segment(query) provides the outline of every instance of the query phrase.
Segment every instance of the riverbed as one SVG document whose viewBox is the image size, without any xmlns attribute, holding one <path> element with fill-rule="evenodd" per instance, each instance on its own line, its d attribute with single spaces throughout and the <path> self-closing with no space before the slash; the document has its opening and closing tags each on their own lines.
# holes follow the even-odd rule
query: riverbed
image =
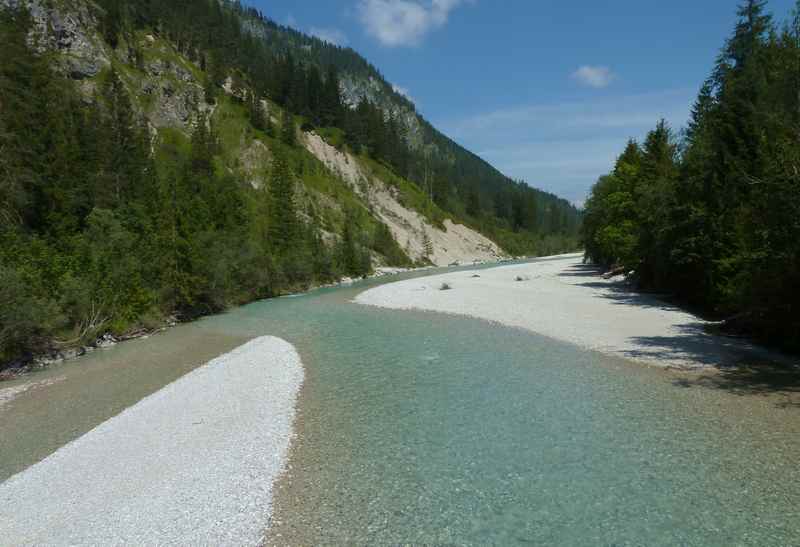
<svg viewBox="0 0 800 547">
<path fill-rule="evenodd" d="M 361 291 L 388 281 L 380 280 L 257 303 L 48 369 L 23 381 L 42 383 L 21 393 L 0 408 L 0 480 L 20 471 L 145 396 L 210 359 L 261 335 L 273 335 L 291 342 L 303 360 L 305 375 L 288 472 L 280 482 L 267 542 L 273 544 L 512 544 L 785 545 L 800 542 L 800 482 L 795 459 L 800 450 L 800 408 L 779 394 L 729 390 L 691 374 L 661 370 L 526 331 L 472 318 L 414 310 L 389 310 L 352 303 Z"/>
</svg>

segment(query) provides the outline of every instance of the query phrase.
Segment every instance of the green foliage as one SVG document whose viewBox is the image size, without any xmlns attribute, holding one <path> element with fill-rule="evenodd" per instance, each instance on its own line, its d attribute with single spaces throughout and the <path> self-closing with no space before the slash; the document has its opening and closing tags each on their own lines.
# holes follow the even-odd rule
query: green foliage
<svg viewBox="0 0 800 547">
<path fill-rule="evenodd" d="M 343 130 L 335 127 L 323 127 L 317 129 L 317 133 L 330 145 L 340 150 L 344 147 L 345 141 L 345 134 Z"/>
<path fill-rule="evenodd" d="M 257 130 L 266 132 L 269 121 L 262 107 L 261 101 L 252 92 L 248 99 L 248 113 L 249 121 L 252 127 Z"/>
<path fill-rule="evenodd" d="M 0 361 L 8 361 L 28 352 L 40 350 L 46 347 L 50 337 L 59 325 L 61 319 L 58 308 L 52 301 L 33 295 L 29 286 L 17 271 L 4 267 L 0 267 Z"/>
<path fill-rule="evenodd" d="M 288 146 L 294 146 L 297 144 L 296 127 L 293 115 L 287 110 L 284 111 L 281 123 L 281 141 Z"/>
<path fill-rule="evenodd" d="M 385 257 L 387 266 L 404 267 L 411 265 L 411 261 L 402 249 L 387 226 L 382 223 L 378 223 L 373 236 L 372 241 L 371 248 Z"/>
<path fill-rule="evenodd" d="M 800 243 L 800 106 L 800 28 L 796 19 L 779 32 L 761 1 L 748 0 L 738 9 L 739 20 L 708 81 L 701 88 L 681 147 L 663 122 L 650 133 L 641 149 L 632 142 L 618 161 L 614 172 L 598 180 L 587 203 L 583 233 L 587 257 L 605 266 L 622 265 L 635 271 L 642 286 L 672 293 L 704 309 L 735 318 L 730 326 L 796 351 L 800 348 Z"/>
<path fill-rule="evenodd" d="M 269 244 L 278 254 L 284 254 L 291 248 L 297 237 L 297 222 L 294 198 L 294 179 L 287 164 L 286 159 L 280 151 L 276 151 L 273 161 L 271 178 L 269 186 L 270 210 Z"/>
<path fill-rule="evenodd" d="M 338 251 L 338 262 L 342 272 L 349 276 L 356 277 L 366 276 L 369 272 L 371 268 L 370 263 L 370 255 L 368 250 L 360 240 L 358 226 L 356 218 L 351 211 L 349 212 L 344 226 L 344 230 Z"/>
</svg>

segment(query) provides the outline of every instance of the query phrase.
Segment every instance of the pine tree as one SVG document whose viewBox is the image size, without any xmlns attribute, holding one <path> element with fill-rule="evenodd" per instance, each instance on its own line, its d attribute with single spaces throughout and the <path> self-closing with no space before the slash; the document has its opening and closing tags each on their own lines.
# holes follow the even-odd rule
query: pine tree
<svg viewBox="0 0 800 547">
<path fill-rule="evenodd" d="M 292 147 L 297 144 L 296 128 L 293 115 L 288 108 L 285 108 L 283 114 L 281 126 L 281 141 L 288 146 Z"/>
<path fill-rule="evenodd" d="M 296 93 L 293 87 L 297 81 L 296 76 L 296 66 L 292 55 L 289 52 L 282 61 L 278 63 L 277 69 L 276 80 L 279 84 L 278 96 L 277 99 L 279 103 L 286 107 L 291 103 Z"/>
<path fill-rule="evenodd" d="M 423 257 L 426 259 L 430 259 L 434 252 L 433 243 L 426 228 L 423 228 Z"/>
<path fill-rule="evenodd" d="M 325 126 L 342 126 L 342 115 L 343 107 L 341 99 L 340 82 L 338 72 L 335 65 L 331 64 L 328 68 L 320 99 L 321 119 L 321 123 Z"/>
<path fill-rule="evenodd" d="M 101 206 L 117 207 L 133 196 L 138 190 L 149 153 L 145 129 L 136 116 L 127 91 L 118 73 L 112 69 L 107 78 L 102 91 L 103 98 L 108 112 L 107 124 L 110 141 L 106 143 L 107 163 L 105 171 L 107 179 L 107 186 L 98 188 L 98 199 Z"/>
<path fill-rule="evenodd" d="M 297 232 L 297 220 L 294 199 L 294 181 L 286 159 L 282 151 L 276 150 L 274 155 L 269 188 L 270 206 L 270 221 L 268 233 L 269 239 L 269 245 L 279 253 L 287 253 L 295 239 Z"/>
<path fill-rule="evenodd" d="M 206 75 L 203 80 L 203 87 L 204 99 L 207 105 L 211 105 L 215 104 L 216 100 L 217 89 L 213 79 L 210 75 Z"/>
<path fill-rule="evenodd" d="M 0 57 L 0 220 L 13 225 L 23 224 L 26 220 L 31 220 L 33 191 L 38 178 L 35 166 L 39 165 L 42 144 L 36 135 L 43 108 L 37 88 L 47 76 L 47 69 L 27 45 L 27 34 L 33 23 L 28 10 L 2 10 L 0 12 L 0 48 L 4 52 Z"/>
<path fill-rule="evenodd" d="M 481 212 L 480 197 L 476 189 L 473 188 L 469 190 L 467 196 L 466 213 L 470 216 L 474 218 L 478 218 Z"/>
<path fill-rule="evenodd" d="M 219 151 L 219 143 L 209 120 L 204 116 L 200 116 L 192 133 L 190 163 L 191 174 L 197 177 L 206 178 L 210 178 L 214 176 L 214 167 L 213 163 L 214 157 Z"/>
<path fill-rule="evenodd" d="M 256 129 L 261 131 L 265 131 L 267 127 L 265 112 L 262 106 L 261 100 L 252 92 L 249 94 L 248 107 L 248 114 L 251 125 Z"/>
<path fill-rule="evenodd" d="M 760 47 L 769 31 L 773 28 L 771 15 L 765 13 L 766 0 L 745 0 L 738 10 L 739 19 L 733 37 L 728 41 L 724 53 L 734 64 L 734 68 L 741 68 L 756 52 Z"/>
<path fill-rule="evenodd" d="M 106 5 L 105 13 L 102 21 L 103 37 L 110 46 L 115 49 L 119 43 L 119 36 L 122 30 L 123 20 L 123 15 L 122 0 L 107 0 Z"/>
<path fill-rule="evenodd" d="M 306 72 L 307 79 L 306 82 L 306 88 L 307 110 L 309 119 L 312 125 L 319 125 L 322 120 L 322 109 L 324 86 L 318 69 L 315 65 L 311 65 Z"/>
</svg>

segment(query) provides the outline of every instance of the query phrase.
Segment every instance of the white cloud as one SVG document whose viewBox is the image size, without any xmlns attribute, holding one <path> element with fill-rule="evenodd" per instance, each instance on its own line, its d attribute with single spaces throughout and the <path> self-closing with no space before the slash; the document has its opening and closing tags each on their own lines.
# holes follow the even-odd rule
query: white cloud
<svg viewBox="0 0 800 547">
<path fill-rule="evenodd" d="M 676 131 L 686 123 L 696 90 L 691 87 L 647 93 L 596 97 L 591 100 L 513 106 L 453 120 L 434 120 L 434 124 L 510 176 L 528 181 L 533 185 L 558 194 L 576 203 L 581 203 L 597 177 L 609 171 L 630 137 L 641 139 L 663 116 Z"/>
<path fill-rule="evenodd" d="M 308 33 L 322 40 L 338 46 L 343 46 L 348 43 L 348 39 L 344 32 L 335 28 L 327 28 L 311 27 Z"/>
<path fill-rule="evenodd" d="M 615 78 L 614 73 L 607 66 L 593 66 L 585 65 L 580 67 L 571 75 L 573 79 L 586 86 L 598 89 L 608 87 Z"/>
<path fill-rule="evenodd" d="M 473 0 L 427 0 L 423 2 L 416 0 L 361 0 L 358 7 L 358 15 L 368 34 L 374 37 L 382 44 L 390 47 L 418 45 L 428 33 L 445 25 L 451 12 L 460 5 Z"/>
<path fill-rule="evenodd" d="M 510 131 L 518 131 L 523 135 L 533 130 L 546 130 L 550 138 L 555 133 L 565 132 L 570 134 L 603 131 L 632 130 L 636 133 L 653 128 L 661 117 L 680 125 L 684 123 L 696 90 L 679 88 L 671 90 L 633 95 L 609 97 L 591 101 L 581 101 L 528 105 L 506 108 L 474 115 L 458 120 L 444 122 L 439 125 L 446 127 L 452 137 L 461 138 L 476 134 L 491 135 L 496 138 Z"/>
</svg>

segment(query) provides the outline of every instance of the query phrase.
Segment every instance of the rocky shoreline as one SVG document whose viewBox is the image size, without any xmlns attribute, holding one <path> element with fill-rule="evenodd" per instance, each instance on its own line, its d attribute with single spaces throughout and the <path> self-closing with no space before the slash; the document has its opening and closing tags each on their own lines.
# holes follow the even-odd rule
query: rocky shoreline
<svg viewBox="0 0 800 547">
<path fill-rule="evenodd" d="M 127 341 L 149 337 L 163 332 L 182 323 L 176 317 L 168 317 L 162 325 L 152 329 L 138 328 L 122 335 L 115 336 L 107 331 L 90 343 L 74 347 L 58 348 L 54 347 L 42 353 L 4 365 L 0 364 L 0 383 L 17 379 L 32 372 L 79 358 L 94 351 L 108 348 Z M 414 268 L 380 267 L 364 279 L 370 279 L 391 276 L 413 271 L 419 271 L 434 268 L 433 265 Z M 345 277 L 334 283 L 318 285 L 313 285 L 300 292 L 290 295 L 303 294 L 323 288 L 331 288 L 353 284 L 360 279 Z M 476 265 L 486 263 L 476 261 L 472 263 Z M 201 317 L 197 317 L 185 322 L 190 322 Z M 451 264 L 451 266 L 458 266 L 461 264 Z"/>
<path fill-rule="evenodd" d="M 109 332 L 104 333 L 92 342 L 84 345 L 62 348 L 53 347 L 46 351 L 29 357 L 23 360 L 14 361 L 0 368 L 0 383 L 17 379 L 37 370 L 77 359 L 97 350 L 106 349 L 123 342 L 150 337 L 166 331 L 180 324 L 196 320 L 204 316 L 197 317 L 186 321 L 180 321 L 173 316 L 166 319 L 163 325 L 152 329 L 138 328 L 128 333 L 116 336 Z M 303 294 L 317 289 L 352 284 L 356 280 L 349 278 L 343 278 L 339 282 L 324 285 L 312 286 L 298 294 Z M 376 273 L 369 277 L 380 277 L 386 275 L 392 275 L 410 270 L 398 268 L 385 268 L 386 272 Z"/>
<path fill-rule="evenodd" d="M 175 318 L 169 318 L 163 326 L 153 329 L 140 328 L 119 336 L 106 332 L 90 344 L 63 348 L 54 348 L 26 359 L 13 362 L 0 369 L 0 383 L 16 379 L 37 370 L 79 358 L 97 350 L 112 347 L 122 342 L 144 338 L 163 332 L 179 324 Z"/>
</svg>

